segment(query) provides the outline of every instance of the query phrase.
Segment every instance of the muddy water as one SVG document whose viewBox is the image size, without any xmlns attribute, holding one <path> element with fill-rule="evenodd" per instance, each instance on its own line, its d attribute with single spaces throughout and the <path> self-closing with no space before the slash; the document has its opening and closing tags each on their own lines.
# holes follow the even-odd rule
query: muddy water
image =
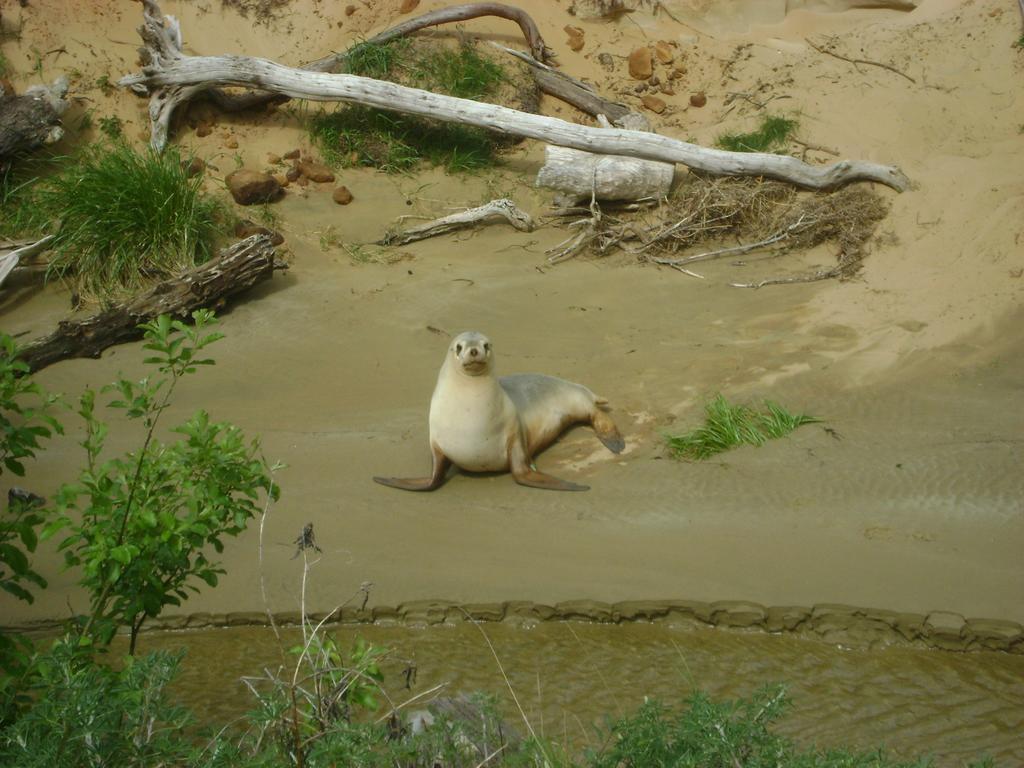
<svg viewBox="0 0 1024 768">
<path fill-rule="evenodd" d="M 647 696 L 675 704 L 696 687 L 718 697 L 748 696 L 764 683 L 786 682 L 793 707 L 777 727 L 803 745 L 873 747 L 883 744 L 899 757 L 933 754 L 939 766 L 958 766 L 968 759 L 991 754 L 1000 766 L 1024 763 L 1024 657 L 992 652 L 963 654 L 894 647 L 877 650 L 857 650 L 797 637 L 651 624 L 607 625 L 552 622 L 525 627 L 489 623 L 485 630 L 533 727 L 552 739 L 578 747 L 596 744 L 603 717 L 630 714 Z M 422 628 L 369 626 L 339 629 L 336 636 L 345 648 L 357 635 L 394 650 L 384 670 L 391 695 L 399 701 L 446 682 L 445 694 L 479 690 L 496 693 L 508 718 L 519 718 L 495 660 L 476 626 L 462 624 Z M 147 633 L 141 640 L 143 650 L 186 648 L 188 652 L 177 690 L 202 718 L 220 724 L 245 712 L 253 701 L 239 679 L 281 663 L 274 636 L 266 627 Z M 404 667 L 414 663 L 418 672 L 411 690 L 402 689 Z M 297 642 L 298 631 L 286 631 L 285 646 Z"/>
</svg>

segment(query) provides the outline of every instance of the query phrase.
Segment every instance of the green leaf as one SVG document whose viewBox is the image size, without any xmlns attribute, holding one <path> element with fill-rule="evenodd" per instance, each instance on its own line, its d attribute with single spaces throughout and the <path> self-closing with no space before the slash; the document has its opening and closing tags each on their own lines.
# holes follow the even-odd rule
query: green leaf
<svg viewBox="0 0 1024 768">
<path fill-rule="evenodd" d="M 20 576 L 25 574 L 29 569 L 29 563 L 27 557 L 18 547 L 5 543 L 0 543 L 0 562 L 9 567 L 15 574 Z"/>
<path fill-rule="evenodd" d="M 14 582 L 6 580 L 0 580 L 0 589 L 4 590 L 18 599 L 31 604 L 34 602 L 34 596 L 29 592 Z"/>
</svg>

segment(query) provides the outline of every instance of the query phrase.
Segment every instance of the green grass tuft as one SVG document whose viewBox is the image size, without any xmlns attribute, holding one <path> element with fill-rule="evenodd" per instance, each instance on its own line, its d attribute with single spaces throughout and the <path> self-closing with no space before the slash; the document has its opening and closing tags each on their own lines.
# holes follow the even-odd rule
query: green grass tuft
<svg viewBox="0 0 1024 768">
<path fill-rule="evenodd" d="M 674 457 L 695 460 L 702 460 L 741 445 L 760 446 L 768 440 L 783 437 L 802 425 L 819 422 L 817 418 L 803 414 L 792 414 L 777 404 L 766 401 L 764 411 L 757 411 L 747 406 L 729 404 L 720 393 L 705 406 L 706 421 L 704 426 L 683 435 L 666 437 Z"/>
<path fill-rule="evenodd" d="M 785 147 L 798 125 L 797 120 L 776 116 L 766 116 L 757 130 L 750 133 L 740 134 L 722 134 L 716 141 L 717 145 L 723 149 L 736 152 L 771 152 Z"/>
<path fill-rule="evenodd" d="M 106 301 L 168 275 L 201 263 L 211 257 L 223 205 L 201 191 L 202 175 L 189 178 L 178 149 L 172 146 L 159 155 L 148 148 L 139 153 L 120 141 L 109 145 L 89 147 L 71 164 L 41 185 L 37 198 L 42 212 L 61 223 L 55 239 L 49 275 L 68 279 L 80 294 Z"/>
<path fill-rule="evenodd" d="M 368 42 L 359 43 L 346 52 L 344 62 L 346 72 L 350 74 L 378 79 L 386 78 L 406 54 L 410 45 L 408 39 L 403 38 L 383 44 L 376 44 Z"/>
<path fill-rule="evenodd" d="M 413 62 L 413 78 L 421 88 L 438 91 L 454 97 L 478 100 L 492 93 L 505 79 L 504 71 L 497 63 L 480 55 L 475 48 L 469 45 L 463 45 L 454 51 L 445 47 L 426 51 Z"/>
<path fill-rule="evenodd" d="M 307 121 L 311 138 L 329 164 L 341 167 L 356 165 L 375 167 L 388 172 L 407 172 L 422 162 L 443 166 L 450 172 L 474 170 L 494 164 L 496 142 L 490 133 L 482 129 L 430 120 L 357 105 L 345 105 L 332 112 L 319 111 Z M 345 58 L 348 73 L 393 81 L 462 98 L 480 99 L 493 93 L 506 78 L 500 65 L 482 56 L 470 44 L 455 48 L 415 45 L 408 40 L 397 40 L 383 45 L 362 43 L 350 50 Z"/>
<path fill-rule="evenodd" d="M 425 160 L 433 165 L 442 165 L 450 171 L 466 171 L 494 164 L 495 144 L 493 138 L 484 130 L 466 126 L 439 123 L 362 106 L 346 106 L 331 112 L 320 112 L 309 120 L 309 135 L 319 147 L 325 161 L 331 165 L 343 167 L 354 165 L 372 166 L 387 172 L 409 171 Z"/>
</svg>

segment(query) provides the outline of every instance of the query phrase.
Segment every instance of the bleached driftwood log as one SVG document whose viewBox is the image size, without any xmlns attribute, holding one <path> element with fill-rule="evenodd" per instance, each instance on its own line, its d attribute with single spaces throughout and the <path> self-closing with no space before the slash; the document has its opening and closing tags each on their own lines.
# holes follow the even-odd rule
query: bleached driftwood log
<svg viewBox="0 0 1024 768">
<path fill-rule="evenodd" d="M 119 85 L 151 93 L 150 116 L 152 122 L 151 143 L 160 150 L 167 142 L 170 120 L 175 108 L 201 90 L 216 86 L 234 85 L 278 92 L 288 96 L 319 101 L 343 101 L 445 121 L 466 124 L 591 152 L 623 155 L 686 165 L 693 169 L 717 175 L 751 175 L 775 178 L 813 189 L 832 188 L 852 181 L 871 180 L 903 191 L 910 182 L 898 168 L 860 161 L 843 161 L 827 166 L 811 166 L 793 157 L 758 153 L 736 153 L 706 148 L 662 136 L 629 130 L 592 128 L 498 106 L 438 94 L 354 75 L 329 75 L 285 67 L 265 59 L 237 56 L 194 57 L 183 55 L 178 22 L 168 17 L 166 25 L 155 0 L 143 0 L 145 21 L 140 30 L 151 59 L 141 73 L 121 78 Z"/>
<path fill-rule="evenodd" d="M 398 232 L 390 232 L 376 244 L 383 245 L 402 245 L 468 227 L 494 217 L 504 218 L 516 229 L 522 231 L 532 231 L 534 226 L 532 218 L 516 206 L 512 200 L 505 198 L 491 201 L 481 206 L 456 213 Z"/>
<path fill-rule="evenodd" d="M 618 155 L 603 155 L 584 152 L 570 148 L 547 145 L 545 149 L 545 162 L 537 174 L 536 185 L 553 189 L 559 192 L 554 201 L 556 205 L 569 207 L 585 201 L 632 201 L 661 199 L 669 193 L 674 176 L 675 165 Z M 620 127 L 648 131 L 649 125 L 644 117 L 635 112 L 620 116 Z M 603 128 L 612 128 L 604 114 L 598 114 L 598 121 Z"/>
<path fill-rule="evenodd" d="M 13 270 L 17 268 L 22 260 L 33 256 L 45 250 L 47 246 L 53 239 L 54 235 L 48 235 L 36 241 L 21 241 L 9 244 L 0 244 L 0 285 L 1 287 Z"/>
<path fill-rule="evenodd" d="M 652 198 L 656 199 L 666 196 L 670 189 L 674 174 L 674 166 L 670 164 L 615 155 L 601 155 L 548 144 L 545 148 L 545 162 L 537 174 L 536 185 L 558 191 L 555 202 L 559 206 L 572 206 L 592 198 L 596 200 L 633 201 Z"/>
</svg>

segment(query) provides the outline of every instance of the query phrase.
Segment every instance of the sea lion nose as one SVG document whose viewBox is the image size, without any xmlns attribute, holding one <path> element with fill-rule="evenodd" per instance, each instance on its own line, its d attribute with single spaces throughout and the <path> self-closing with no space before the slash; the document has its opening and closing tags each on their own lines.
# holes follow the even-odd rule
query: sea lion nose
<svg viewBox="0 0 1024 768">
<path fill-rule="evenodd" d="M 478 351 L 476 348 L 472 348 L 474 349 L 471 349 L 470 354 L 472 357 L 476 357 L 478 355 Z"/>
</svg>

